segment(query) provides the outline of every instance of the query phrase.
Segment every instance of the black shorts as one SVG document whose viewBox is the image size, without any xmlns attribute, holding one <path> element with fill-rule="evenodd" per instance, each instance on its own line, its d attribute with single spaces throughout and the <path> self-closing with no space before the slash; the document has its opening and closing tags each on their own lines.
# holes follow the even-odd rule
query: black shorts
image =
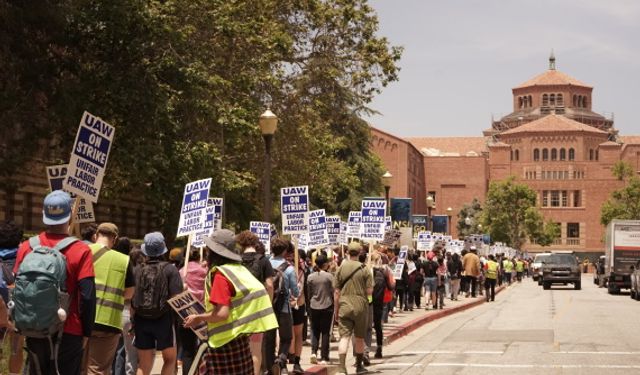
<svg viewBox="0 0 640 375">
<path fill-rule="evenodd" d="M 306 307 L 307 306 L 303 305 L 302 306 L 298 306 L 298 308 L 296 309 L 292 307 L 291 310 L 292 314 L 292 318 L 293 324 L 294 326 L 304 324 L 304 323 L 306 319 Z"/>
<path fill-rule="evenodd" d="M 144 350 L 154 349 L 159 350 L 163 350 L 175 346 L 175 335 L 174 328 L 172 312 L 170 312 L 157 319 L 148 319 L 137 316 L 134 316 L 134 330 L 135 336 L 134 341 L 134 345 L 137 349 Z"/>
</svg>

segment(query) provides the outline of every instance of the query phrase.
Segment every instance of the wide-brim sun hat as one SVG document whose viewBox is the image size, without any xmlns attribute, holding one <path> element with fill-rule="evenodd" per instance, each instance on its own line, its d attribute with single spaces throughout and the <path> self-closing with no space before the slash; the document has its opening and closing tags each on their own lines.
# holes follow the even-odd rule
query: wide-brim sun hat
<svg viewBox="0 0 640 375">
<path fill-rule="evenodd" d="M 242 260 L 241 256 L 235 251 L 236 244 L 235 239 L 235 234 L 231 230 L 225 229 L 221 229 L 213 232 L 209 237 L 205 237 L 204 241 L 209 250 L 224 258 L 237 262 L 241 262 Z"/>
</svg>

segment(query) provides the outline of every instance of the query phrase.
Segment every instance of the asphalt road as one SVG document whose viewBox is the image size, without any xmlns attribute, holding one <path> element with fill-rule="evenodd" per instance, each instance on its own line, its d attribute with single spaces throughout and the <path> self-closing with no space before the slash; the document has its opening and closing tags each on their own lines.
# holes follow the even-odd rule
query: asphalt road
<svg viewBox="0 0 640 375">
<path fill-rule="evenodd" d="M 487 303 L 429 324 L 384 348 L 385 359 L 371 366 L 372 373 L 396 374 L 573 374 L 640 374 L 640 303 L 630 299 L 628 294 L 612 296 L 593 284 L 591 274 L 583 276 L 582 290 L 574 290 L 572 284 L 566 287 L 555 286 L 550 290 L 544 290 L 530 279 L 511 286 L 498 295 L 495 302 Z"/>
</svg>

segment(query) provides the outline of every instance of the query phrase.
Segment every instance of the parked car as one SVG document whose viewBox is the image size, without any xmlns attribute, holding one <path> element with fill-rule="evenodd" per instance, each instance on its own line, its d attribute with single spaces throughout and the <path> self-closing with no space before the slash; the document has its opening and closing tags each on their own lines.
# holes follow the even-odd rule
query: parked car
<svg viewBox="0 0 640 375">
<path fill-rule="evenodd" d="M 569 284 L 573 284 L 576 290 L 581 290 L 581 268 L 573 251 L 556 251 L 551 253 L 548 257 L 544 259 L 542 267 L 542 285 L 545 290 L 550 289 L 552 284 L 561 284 L 565 285 Z"/>
<path fill-rule="evenodd" d="M 631 266 L 633 267 L 633 271 L 631 274 L 631 284 L 630 295 L 632 299 L 639 300 L 640 302 L 640 261 L 638 261 L 635 266 Z"/>
<path fill-rule="evenodd" d="M 541 253 L 536 255 L 532 264 L 532 276 L 534 281 L 539 281 L 541 273 L 543 260 L 547 258 L 550 254 L 551 253 Z M 541 285 L 540 282 L 539 285 Z"/>
</svg>

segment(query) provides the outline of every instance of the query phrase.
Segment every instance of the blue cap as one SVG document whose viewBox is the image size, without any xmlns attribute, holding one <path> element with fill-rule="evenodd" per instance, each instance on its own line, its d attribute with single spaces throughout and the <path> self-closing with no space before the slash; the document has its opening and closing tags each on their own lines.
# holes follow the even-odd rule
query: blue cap
<svg viewBox="0 0 640 375">
<path fill-rule="evenodd" d="M 60 190 L 55 190 L 47 195 L 44 200 L 43 217 L 43 223 L 48 226 L 63 224 L 67 223 L 70 219 L 72 211 L 72 199 L 67 192 Z"/>
<path fill-rule="evenodd" d="M 166 253 L 169 250 L 166 246 L 164 236 L 159 232 L 152 232 L 145 235 L 144 242 L 141 247 L 141 251 L 148 257 L 158 257 Z"/>
</svg>

